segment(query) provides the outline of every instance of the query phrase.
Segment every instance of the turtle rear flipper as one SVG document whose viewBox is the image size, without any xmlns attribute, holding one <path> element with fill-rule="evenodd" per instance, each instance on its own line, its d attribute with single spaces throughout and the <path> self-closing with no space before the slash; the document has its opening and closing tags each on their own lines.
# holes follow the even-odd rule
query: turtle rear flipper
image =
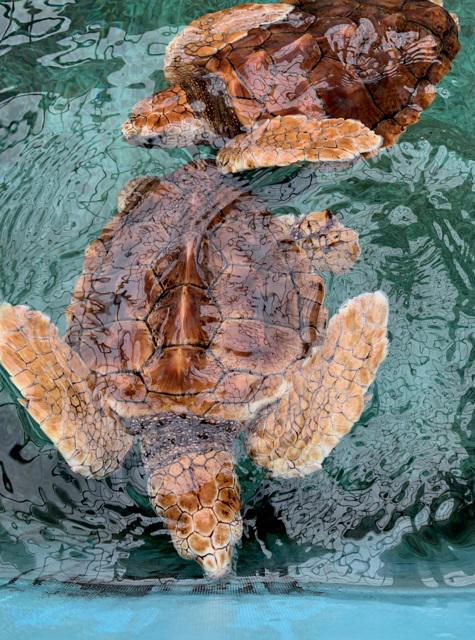
<svg viewBox="0 0 475 640">
<path fill-rule="evenodd" d="M 25 397 L 22 403 L 54 444 L 74 471 L 89 477 L 101 477 L 115 470 L 121 463 L 132 444 L 133 440 L 102 400 L 94 394 L 94 379 L 89 369 L 80 358 L 60 337 L 56 328 L 46 316 L 25 306 L 14 306 L 3 303 L 0 307 L 0 363 L 9 374 L 13 383 Z"/>
<path fill-rule="evenodd" d="M 248 439 L 249 452 L 255 462 L 271 470 L 274 474 L 289 477 L 306 475 L 320 469 L 322 462 L 358 419 L 363 411 L 365 392 L 374 379 L 379 365 L 385 357 L 387 345 L 387 298 L 380 292 L 361 295 L 349 301 L 330 321 L 324 343 L 321 348 L 307 359 L 298 371 L 292 371 L 288 391 L 274 407 L 272 411 L 258 421 Z"/>
<path fill-rule="evenodd" d="M 264 167 L 283 166 L 303 161 L 314 162 L 343 162 L 354 161 L 364 154 L 373 153 L 382 146 L 383 139 L 357 120 L 336 118 L 320 119 L 299 115 L 287 115 L 259 121 L 246 133 L 238 135 L 229 141 L 218 153 L 217 164 L 223 172 L 228 173 Z"/>
</svg>

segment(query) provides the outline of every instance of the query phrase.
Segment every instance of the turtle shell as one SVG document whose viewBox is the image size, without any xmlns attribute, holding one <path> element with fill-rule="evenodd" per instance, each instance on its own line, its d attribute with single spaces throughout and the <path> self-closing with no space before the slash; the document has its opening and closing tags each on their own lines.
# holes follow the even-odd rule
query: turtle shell
<svg viewBox="0 0 475 640">
<path fill-rule="evenodd" d="M 308 116 L 357 119 L 383 136 L 385 145 L 394 143 L 407 126 L 414 123 L 435 97 L 434 87 L 450 69 L 451 62 L 459 50 L 457 23 L 448 12 L 429 0 L 294 0 L 296 7 L 284 16 L 271 23 L 248 29 L 243 37 L 221 46 L 218 50 L 202 45 L 192 62 L 181 69 L 171 67 L 165 70 L 169 78 L 182 84 L 191 102 L 197 98 L 207 105 L 204 113 L 218 132 L 231 137 L 256 120 L 290 114 L 304 114 Z M 227 117 L 222 105 L 224 93 L 228 107 Z M 173 58 L 173 45 L 168 59 Z"/>
<path fill-rule="evenodd" d="M 122 416 L 146 415 L 163 411 L 188 412 L 220 418 L 244 419 L 280 395 L 285 371 L 298 359 L 304 358 L 315 339 L 322 317 L 323 281 L 314 273 L 308 257 L 291 239 L 288 226 L 269 212 L 238 178 L 223 176 L 212 163 L 191 163 L 163 179 L 146 178 L 133 181 L 120 199 L 121 210 L 86 251 L 84 266 L 67 313 L 69 324 L 67 341 L 97 375 L 96 388 L 108 395 L 114 409 Z"/>
</svg>

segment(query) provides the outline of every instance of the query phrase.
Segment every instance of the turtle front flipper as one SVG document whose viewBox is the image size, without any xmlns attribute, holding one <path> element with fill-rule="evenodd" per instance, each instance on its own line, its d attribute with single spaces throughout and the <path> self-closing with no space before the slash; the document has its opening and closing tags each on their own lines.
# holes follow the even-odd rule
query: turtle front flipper
<svg viewBox="0 0 475 640">
<path fill-rule="evenodd" d="M 3 303 L 0 307 L 0 363 L 9 374 L 13 383 L 25 397 L 22 403 L 31 415 L 39 424 L 46 435 L 55 445 L 74 471 L 88 477 L 101 477 L 114 471 L 122 462 L 133 441 L 117 418 L 94 390 L 94 379 L 89 369 L 81 359 L 60 337 L 56 328 L 46 316 L 25 306 L 14 306 Z"/>
<path fill-rule="evenodd" d="M 360 255 L 360 249 L 357 232 L 342 225 L 334 214 L 330 210 L 308 213 L 304 218 L 297 218 L 291 228 L 291 232 L 298 246 L 303 248 L 314 266 L 321 271 L 340 274 L 349 270 Z"/>
<path fill-rule="evenodd" d="M 210 446 L 199 450 L 192 448 L 188 450 L 176 449 L 176 455 L 162 457 L 164 447 L 156 446 L 157 435 L 141 437 L 142 456 L 149 475 L 148 490 L 153 507 L 164 520 L 170 532 L 173 543 L 179 555 L 186 559 L 193 559 L 199 563 L 208 577 L 220 578 L 230 571 L 234 547 L 242 535 L 242 521 L 240 513 L 240 490 L 232 455 L 228 450 Z"/>
<path fill-rule="evenodd" d="M 351 300 L 330 320 L 324 343 L 297 369 L 290 372 L 288 391 L 267 414 L 258 420 L 248 438 L 249 453 L 255 462 L 271 470 L 274 474 L 289 477 L 302 476 L 320 469 L 322 462 L 358 419 L 364 407 L 364 394 L 375 377 L 378 367 L 384 359 L 387 347 L 387 326 L 388 306 L 386 297 L 380 292 L 361 295 Z"/>
<path fill-rule="evenodd" d="M 249 3 L 203 15 L 192 22 L 170 42 L 167 48 L 164 63 L 164 71 L 166 79 L 172 82 L 180 82 L 190 71 L 190 67 L 204 67 L 210 58 L 223 48 L 244 37 L 251 29 L 285 20 L 286 16 L 293 11 L 294 7 L 287 3 L 275 3 L 271 4 Z"/>
<path fill-rule="evenodd" d="M 314 162 L 333 162 L 354 161 L 364 154 L 375 153 L 382 145 L 383 139 L 357 120 L 337 118 L 320 119 L 299 115 L 287 115 L 259 121 L 253 125 L 247 133 L 239 134 L 228 142 L 218 153 L 217 164 L 224 173 L 236 172 L 264 167 L 283 166 L 303 161 Z"/>
</svg>

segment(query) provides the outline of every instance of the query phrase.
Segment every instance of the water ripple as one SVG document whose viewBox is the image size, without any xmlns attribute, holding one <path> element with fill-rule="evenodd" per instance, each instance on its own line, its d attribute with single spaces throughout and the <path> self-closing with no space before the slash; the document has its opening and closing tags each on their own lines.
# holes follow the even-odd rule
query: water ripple
<svg viewBox="0 0 475 640">
<path fill-rule="evenodd" d="M 461 17 L 463 50 L 439 91 L 439 99 L 399 144 L 372 160 L 335 174 L 308 167 L 256 171 L 251 180 L 276 212 L 304 212 L 330 207 L 361 234 L 362 258 L 347 276 L 328 280 L 328 304 L 332 312 L 348 297 L 380 287 L 389 294 L 391 347 L 361 421 L 325 463 L 322 472 L 299 481 L 273 481 L 242 456 L 239 469 L 245 501 L 245 534 L 236 569 L 239 575 L 285 575 L 324 582 L 381 585 L 475 584 L 475 513 L 474 502 L 475 448 L 473 379 L 474 269 L 472 254 L 475 169 L 473 103 L 475 80 L 475 10 L 464 1 L 446 2 Z M 83 251 L 115 210 L 117 193 L 127 180 L 138 175 L 167 173 L 203 151 L 132 149 L 120 140 L 119 127 L 133 103 L 163 85 L 162 65 L 165 46 L 184 23 L 206 11 L 233 5 L 231 1 L 136 2 L 96 0 L 0 1 L 2 73 L 0 87 L 0 298 L 45 310 L 64 329 L 63 312 L 81 267 Z M 199 569 L 179 558 L 145 498 L 144 474 L 137 451 L 131 452 L 123 468 L 104 481 L 87 480 L 73 474 L 14 399 L 12 389 L 5 383 L 0 392 L 0 576 L 6 579 L 25 572 L 31 577 L 52 576 L 65 580 L 81 577 L 111 581 L 126 577 L 199 576 Z"/>
</svg>

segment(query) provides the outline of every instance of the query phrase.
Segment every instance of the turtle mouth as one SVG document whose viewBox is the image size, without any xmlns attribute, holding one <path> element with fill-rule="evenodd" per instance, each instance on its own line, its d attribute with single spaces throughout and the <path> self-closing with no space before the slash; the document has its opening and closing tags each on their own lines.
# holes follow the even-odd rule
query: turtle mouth
<svg viewBox="0 0 475 640">
<path fill-rule="evenodd" d="M 203 556 L 199 556 L 194 558 L 202 568 L 205 577 L 210 580 L 214 581 L 227 578 L 232 572 L 235 544 L 236 540 L 234 534 L 226 547 L 219 549 L 215 549 L 214 551 Z M 242 533 L 241 529 L 239 535 L 243 534 Z"/>
<path fill-rule="evenodd" d="M 148 130 L 148 131 L 138 128 L 130 119 L 122 125 L 122 134 L 125 140 L 130 144 L 147 148 L 158 147 L 175 146 L 173 145 L 167 144 L 167 136 L 163 136 L 162 134 Z"/>
<path fill-rule="evenodd" d="M 223 565 L 219 565 L 215 568 L 207 568 L 203 561 L 199 562 L 203 570 L 205 577 L 210 580 L 214 581 L 218 580 L 223 579 L 229 576 L 231 572 L 231 560 Z"/>
<path fill-rule="evenodd" d="M 227 141 L 215 133 L 204 120 L 196 118 L 188 118 L 179 123 L 165 124 L 160 125 L 154 128 L 147 124 L 140 126 L 131 118 L 122 125 L 122 134 L 125 140 L 132 145 L 145 147 L 149 148 L 153 147 L 172 148 L 193 146 L 197 144 L 202 144 L 220 148 Z"/>
</svg>

